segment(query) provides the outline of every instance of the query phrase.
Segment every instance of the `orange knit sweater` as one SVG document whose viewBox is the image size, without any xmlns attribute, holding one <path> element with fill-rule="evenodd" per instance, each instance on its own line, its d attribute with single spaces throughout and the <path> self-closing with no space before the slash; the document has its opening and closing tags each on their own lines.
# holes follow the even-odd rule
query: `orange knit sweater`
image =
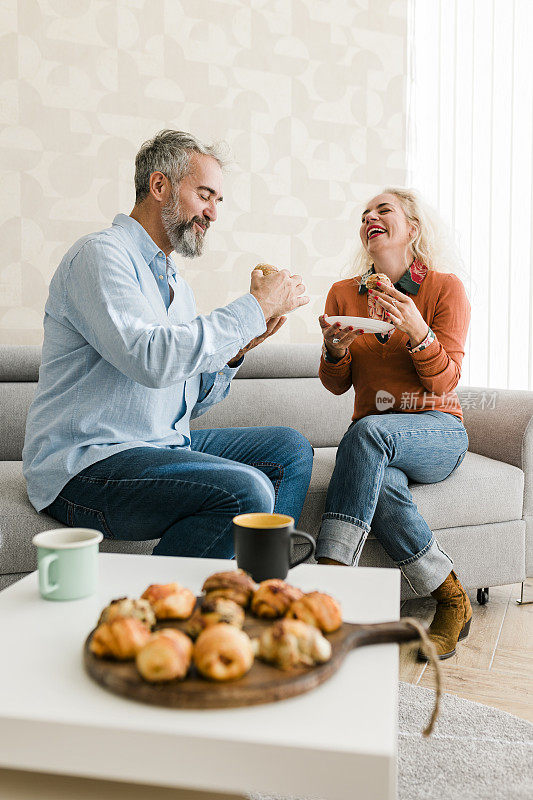
<svg viewBox="0 0 533 800">
<path fill-rule="evenodd" d="M 464 347 L 470 319 L 470 305 L 462 283 L 455 275 L 429 270 L 421 284 L 418 293 L 411 296 L 422 316 L 437 337 L 425 350 L 411 354 L 406 346 L 409 337 L 396 329 L 386 344 L 381 344 L 373 334 L 362 334 L 355 339 L 344 358 L 335 364 L 326 362 L 322 356 L 319 371 L 320 380 L 328 390 L 337 395 L 344 394 L 352 385 L 356 393 L 353 420 L 388 410 L 411 412 L 427 410 L 439 410 L 463 417 L 455 388 L 460 378 Z M 350 278 L 333 284 L 326 301 L 325 314 L 368 317 L 368 294 L 358 294 L 358 279 Z"/>
</svg>

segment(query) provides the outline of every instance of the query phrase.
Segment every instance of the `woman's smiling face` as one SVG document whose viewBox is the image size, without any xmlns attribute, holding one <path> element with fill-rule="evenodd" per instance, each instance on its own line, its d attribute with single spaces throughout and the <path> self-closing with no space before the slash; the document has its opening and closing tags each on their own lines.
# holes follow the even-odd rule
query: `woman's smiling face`
<svg viewBox="0 0 533 800">
<path fill-rule="evenodd" d="M 377 254 L 386 249 L 398 249 L 398 253 L 404 253 L 416 231 L 416 227 L 408 221 L 397 197 L 390 193 L 383 193 L 370 200 L 362 216 L 362 222 L 360 230 L 360 236 L 363 246 L 370 255 Z"/>
</svg>

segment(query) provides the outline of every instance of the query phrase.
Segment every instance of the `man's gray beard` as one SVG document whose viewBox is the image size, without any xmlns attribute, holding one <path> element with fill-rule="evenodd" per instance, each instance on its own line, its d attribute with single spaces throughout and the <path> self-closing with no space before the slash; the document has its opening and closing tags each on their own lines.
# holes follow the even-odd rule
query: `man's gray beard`
<svg viewBox="0 0 533 800">
<path fill-rule="evenodd" d="M 168 203 L 161 210 L 162 223 L 173 249 L 177 254 L 187 258 L 193 258 L 202 255 L 205 234 L 197 234 L 194 229 L 194 220 L 189 221 L 181 219 L 179 204 L 179 199 L 173 195 Z"/>
</svg>

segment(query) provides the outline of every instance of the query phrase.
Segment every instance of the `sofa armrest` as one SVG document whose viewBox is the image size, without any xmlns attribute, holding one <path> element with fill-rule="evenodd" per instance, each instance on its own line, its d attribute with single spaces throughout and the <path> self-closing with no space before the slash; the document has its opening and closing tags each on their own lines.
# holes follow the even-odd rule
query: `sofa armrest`
<svg viewBox="0 0 533 800">
<path fill-rule="evenodd" d="M 523 516 L 526 522 L 526 575 L 533 575 L 533 391 L 491 389 L 475 387 L 459 387 L 458 392 L 464 415 L 464 422 L 469 438 L 469 451 L 519 467 L 524 471 L 524 491 Z"/>
</svg>

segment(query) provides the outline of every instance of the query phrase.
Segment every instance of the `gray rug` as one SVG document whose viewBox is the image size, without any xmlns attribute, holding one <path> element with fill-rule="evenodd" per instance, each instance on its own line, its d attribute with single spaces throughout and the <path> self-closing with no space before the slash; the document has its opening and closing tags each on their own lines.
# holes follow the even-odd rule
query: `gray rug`
<svg viewBox="0 0 533 800">
<path fill-rule="evenodd" d="M 440 714 L 432 735 L 426 739 L 421 736 L 421 731 L 428 720 L 433 706 L 434 694 L 432 690 L 400 682 L 398 765 L 398 800 L 533 800 L 533 724 L 502 711 L 447 694 L 442 696 Z M 252 794 L 249 800 L 280 800 L 269 795 Z M 346 800 L 357 800 L 356 790 L 347 793 Z"/>
</svg>

